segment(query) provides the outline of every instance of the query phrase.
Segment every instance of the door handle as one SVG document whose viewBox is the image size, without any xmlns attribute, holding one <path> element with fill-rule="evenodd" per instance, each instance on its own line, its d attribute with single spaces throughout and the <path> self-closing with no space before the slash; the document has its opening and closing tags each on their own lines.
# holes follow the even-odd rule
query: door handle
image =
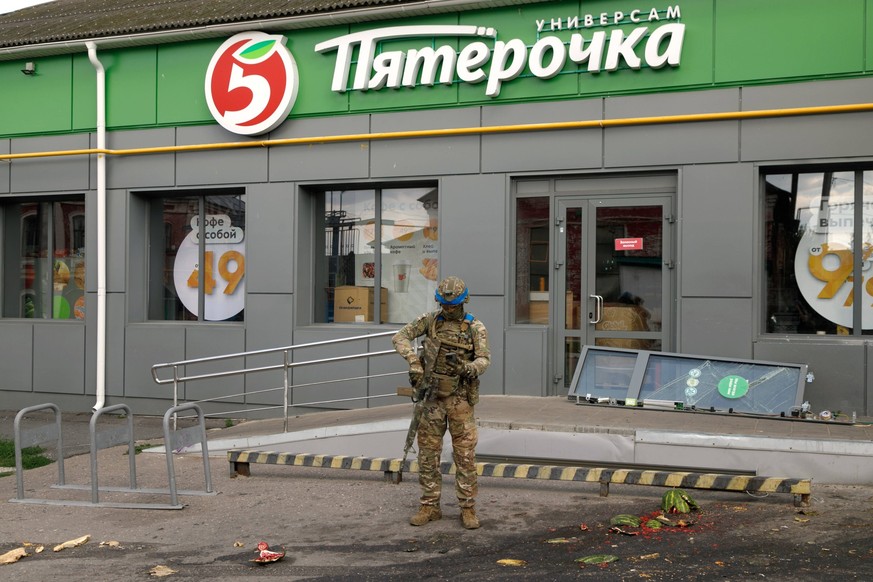
<svg viewBox="0 0 873 582">
<path fill-rule="evenodd" d="M 595 307 L 594 312 L 589 312 L 589 323 L 594 324 L 600 323 L 602 318 L 603 310 L 603 297 L 599 295 L 593 294 L 588 297 L 595 299 Z"/>
</svg>

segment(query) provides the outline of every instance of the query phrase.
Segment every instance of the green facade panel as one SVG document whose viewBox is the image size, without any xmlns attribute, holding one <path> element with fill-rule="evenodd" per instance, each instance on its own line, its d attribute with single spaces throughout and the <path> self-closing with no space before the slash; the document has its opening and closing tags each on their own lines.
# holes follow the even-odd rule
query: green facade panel
<svg viewBox="0 0 873 582">
<path fill-rule="evenodd" d="M 458 91 L 457 82 L 450 85 L 437 84 L 432 87 L 422 86 L 364 91 L 349 91 L 349 108 L 354 111 L 383 110 L 395 110 L 428 107 L 442 107 L 455 105 L 458 101 Z M 389 51 L 406 51 L 434 44 L 437 40 L 418 39 L 391 40 L 380 42 L 377 48 L 377 55 Z M 440 25 L 458 25 L 458 15 L 442 15 L 442 16 L 403 22 L 403 25 L 431 26 Z M 323 67 L 333 75 L 336 51 L 320 56 L 325 63 Z M 443 37 L 437 41 L 441 44 L 449 44 L 457 49 L 458 45 L 457 40 Z M 364 26 L 360 25 L 352 28 L 351 33 L 373 29 L 374 25 Z M 316 86 L 319 92 L 330 91 L 330 78 L 327 82 Z M 360 53 L 356 50 L 353 62 L 360 63 Z M 354 67 L 350 76 L 358 69 Z M 387 23 L 392 25 L 401 23 Z"/>
<path fill-rule="evenodd" d="M 529 48 L 538 40 L 537 19 L 564 19 L 569 15 L 576 15 L 583 11 L 579 2 L 562 2 L 558 3 L 537 4 L 490 11 L 480 11 L 461 14 L 460 24 L 466 24 L 495 27 L 498 33 L 496 40 L 505 42 L 517 38 L 523 40 Z M 490 98 L 485 94 L 487 81 L 473 85 L 465 83 L 459 86 L 459 100 L 466 105 L 492 102 L 496 100 L 522 100 L 535 99 L 551 96 L 558 98 L 577 96 L 579 89 L 579 76 L 576 72 L 577 67 L 569 63 L 565 72 L 547 80 L 542 80 L 533 76 L 527 64 L 517 79 L 503 84 L 498 98 Z M 569 32 L 560 32 L 554 35 L 565 41 L 569 39 Z"/>
<path fill-rule="evenodd" d="M 71 110 L 72 68 L 70 55 L 29 60 L 35 63 L 35 75 L 25 75 L 21 72 L 26 61 L 14 61 L 0 62 L 0 135 L 27 135 L 70 131 L 72 114 Z"/>
<path fill-rule="evenodd" d="M 330 27 L 332 28 L 297 30 L 286 33 L 287 39 L 286 45 L 294 56 L 300 77 L 300 89 L 294 106 L 291 112 L 291 117 L 349 112 L 349 93 L 339 94 L 329 91 L 333 70 L 333 58 L 314 53 L 314 46 L 325 39 L 348 34 L 348 27 Z M 325 87 L 329 90 L 315 91 L 315 87 Z"/>
<path fill-rule="evenodd" d="M 873 0 L 866 0 L 865 5 L 865 45 L 866 49 L 864 67 L 865 72 L 870 72 L 873 68 Z"/>
<path fill-rule="evenodd" d="M 118 129 L 129 127 L 150 127 L 156 124 L 156 90 L 157 68 L 155 47 L 141 47 L 130 50 L 98 52 L 98 57 L 106 72 L 106 111 L 108 127 Z M 83 53 L 73 56 L 73 128 L 78 131 L 94 130 L 96 124 L 96 72 L 87 55 Z"/>
<path fill-rule="evenodd" d="M 680 22 L 685 25 L 681 64 L 676 67 L 667 66 L 657 69 L 644 66 L 638 70 L 630 70 L 624 65 L 614 72 L 589 73 L 585 71 L 580 77 L 580 94 L 593 96 L 621 93 L 645 93 L 696 88 L 706 88 L 713 83 L 713 41 L 711 32 L 713 27 L 713 2 L 709 0 L 693 0 L 684 2 L 670 2 L 664 5 L 658 4 L 660 18 L 664 19 L 667 6 L 679 6 L 681 13 Z M 671 21 L 663 20 L 649 23 L 642 23 L 635 26 L 646 26 L 648 30 L 644 42 L 656 27 Z M 603 11 L 612 13 L 615 9 L 615 2 L 601 2 Z M 629 34 L 634 26 L 624 25 L 622 29 Z M 595 9 L 588 5 L 585 9 L 592 13 Z"/>
<path fill-rule="evenodd" d="M 873 0 L 835 0 L 826 4 L 813 0 L 690 0 L 653 5 L 611 0 L 572 0 L 368 23 L 286 31 L 287 45 L 297 63 L 301 85 L 290 118 L 473 105 L 582 98 L 619 94 L 636 94 L 864 75 L 873 64 Z M 502 82 L 497 96 L 486 95 L 487 80 L 472 85 L 454 78 L 452 85 L 421 86 L 372 90 L 335 92 L 331 88 L 338 52 L 315 53 L 316 44 L 353 32 L 405 25 L 472 25 L 496 29 L 496 38 L 421 37 L 387 40 L 378 44 L 377 53 L 447 45 L 459 51 L 476 39 L 493 48 L 495 41 L 521 40 L 529 51 L 539 40 L 553 35 L 567 44 L 574 35 L 589 42 L 595 33 L 620 29 L 626 34 L 645 26 L 646 32 L 634 50 L 639 57 L 654 31 L 671 23 L 684 25 L 680 64 L 655 69 L 645 65 L 634 71 L 621 61 L 617 70 L 589 72 L 587 63 L 577 65 L 568 59 L 562 72 L 544 80 L 532 75 L 529 60 L 516 78 Z M 109 129 L 164 127 L 213 123 L 203 90 L 206 71 L 213 54 L 227 37 L 97 52 L 107 71 L 107 125 Z M 90 131 L 96 126 L 95 73 L 84 49 L 73 55 L 36 58 L 37 75 L 22 75 L 23 60 L 0 62 L 0 136 Z M 360 56 L 355 48 L 350 69 L 350 85 Z M 638 9 L 639 22 L 629 22 L 628 15 Z M 611 22 L 617 12 L 626 16 L 618 25 Z M 652 8 L 659 14 L 657 21 L 648 22 Z M 490 71 L 491 60 L 483 68 Z"/>
<path fill-rule="evenodd" d="M 157 122 L 157 96 L 156 85 L 159 78 L 157 68 L 157 47 L 145 47 L 119 51 L 114 51 L 108 56 L 111 74 L 107 76 L 107 126 L 121 128 L 128 126 L 151 126 Z"/>
<path fill-rule="evenodd" d="M 72 54 L 72 130 L 78 132 L 92 131 L 96 126 L 96 72 L 86 53 Z M 126 116 L 126 108 L 122 106 L 115 114 L 115 118 Z M 104 55 L 98 56 L 102 64 Z M 111 94 L 107 88 L 107 100 Z M 110 108 L 107 103 L 107 115 Z"/>
<path fill-rule="evenodd" d="M 157 125 L 176 125 L 214 123 L 209 112 L 204 91 L 205 76 L 208 65 L 214 52 L 226 39 L 222 38 L 206 41 L 200 41 L 158 46 L 157 58 Z"/>
<path fill-rule="evenodd" d="M 776 81 L 795 78 L 800 79 L 820 76 L 858 74 L 864 71 L 865 47 L 865 0 L 832 0 L 826 3 L 816 0 L 721 0 L 716 3 L 715 51 L 714 68 L 716 72 L 716 82 L 722 84 Z"/>
</svg>

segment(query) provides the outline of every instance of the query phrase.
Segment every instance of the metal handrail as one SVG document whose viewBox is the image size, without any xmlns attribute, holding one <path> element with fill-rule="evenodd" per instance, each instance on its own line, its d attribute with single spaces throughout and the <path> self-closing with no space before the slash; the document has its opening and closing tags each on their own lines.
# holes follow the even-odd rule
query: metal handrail
<svg viewBox="0 0 873 582">
<path fill-rule="evenodd" d="M 312 342 L 282 347 L 213 356 L 156 364 L 151 367 L 151 372 L 154 382 L 160 385 L 173 383 L 173 407 L 179 406 L 179 384 L 185 382 L 236 376 L 275 370 L 283 370 L 284 382 L 283 387 L 260 390 L 256 393 L 284 390 L 283 408 L 284 432 L 288 430 L 289 391 L 296 387 L 311 386 L 351 380 L 406 374 L 405 371 L 306 383 L 294 386 L 289 383 L 289 370 L 298 367 L 331 363 L 395 354 L 395 350 L 385 350 L 295 362 L 290 361 L 290 354 L 297 349 L 333 345 L 394 335 L 397 330 Z M 246 357 L 283 353 L 283 363 L 268 366 L 244 367 L 232 370 L 188 375 L 179 375 L 180 367 L 197 364 L 217 362 Z M 363 396 L 299 404 L 297 406 L 353 401 L 364 399 L 389 397 L 397 394 Z M 247 395 L 247 393 L 238 393 L 197 401 L 202 402 L 213 401 Z M 160 378 L 159 370 L 172 369 L 172 378 Z M 265 410 L 277 407 L 268 406 L 246 411 Z"/>
</svg>

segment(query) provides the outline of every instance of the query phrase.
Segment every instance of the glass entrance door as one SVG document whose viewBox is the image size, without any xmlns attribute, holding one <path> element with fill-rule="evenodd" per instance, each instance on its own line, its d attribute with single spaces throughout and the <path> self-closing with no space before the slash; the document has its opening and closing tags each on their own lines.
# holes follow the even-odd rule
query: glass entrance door
<svg viewBox="0 0 873 582">
<path fill-rule="evenodd" d="M 672 198 L 668 196 L 567 198 L 559 201 L 556 225 L 557 256 L 556 265 L 558 319 L 556 343 L 555 384 L 568 388 L 583 345 L 590 345 L 659 351 L 672 349 L 672 255 L 671 234 Z"/>
</svg>

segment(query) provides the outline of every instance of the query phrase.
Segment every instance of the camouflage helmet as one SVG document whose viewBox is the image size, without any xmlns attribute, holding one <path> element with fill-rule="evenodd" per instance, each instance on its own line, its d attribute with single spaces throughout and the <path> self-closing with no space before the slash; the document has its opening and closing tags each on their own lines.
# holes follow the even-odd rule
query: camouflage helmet
<svg viewBox="0 0 873 582">
<path fill-rule="evenodd" d="M 449 276 L 442 280 L 437 287 L 435 294 L 435 300 L 439 303 L 445 306 L 450 306 L 459 305 L 468 301 L 468 289 L 464 281 L 457 277 L 453 276 Z"/>
</svg>

